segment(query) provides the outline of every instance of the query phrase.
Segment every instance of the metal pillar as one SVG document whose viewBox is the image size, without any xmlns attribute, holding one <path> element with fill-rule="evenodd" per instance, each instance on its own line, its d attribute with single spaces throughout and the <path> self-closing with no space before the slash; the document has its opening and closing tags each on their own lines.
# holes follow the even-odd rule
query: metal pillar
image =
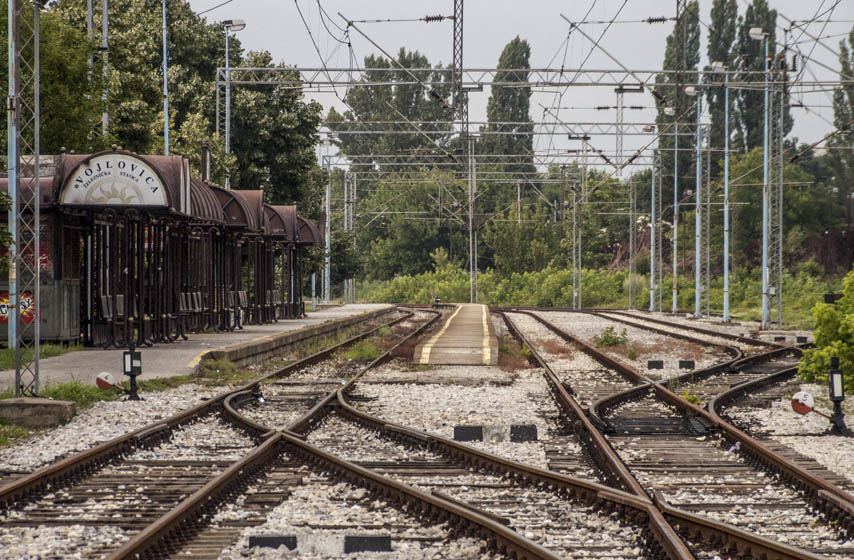
<svg viewBox="0 0 854 560">
<path fill-rule="evenodd" d="M 476 228 L 477 226 L 475 218 L 476 204 L 476 182 L 474 164 L 474 158 L 467 158 L 468 178 L 469 242 L 470 293 L 470 303 L 477 303 L 477 251 Z M 473 148 L 474 138 L 468 137 L 468 154 L 473 153 Z"/>
<path fill-rule="evenodd" d="M 723 272 L 723 311 L 722 322 L 730 322 L 729 303 L 729 278 L 730 270 L 729 247 L 730 236 L 729 197 L 729 144 L 730 140 L 729 125 L 729 70 L 727 69 L 725 76 L 725 149 L 724 172 L 724 208 L 723 213 L 724 225 Z"/>
<path fill-rule="evenodd" d="M 635 265 L 634 259 L 635 247 L 635 232 L 636 228 L 635 217 L 635 213 L 636 185 L 633 177 L 630 181 L 629 219 L 629 283 L 628 306 L 631 309 L 635 308 L 635 293 L 634 289 Z"/>
<path fill-rule="evenodd" d="M 616 114 L 616 133 L 615 137 L 616 141 L 616 169 L 618 177 L 622 175 L 623 163 L 623 133 L 624 111 L 624 90 L 620 87 L 615 90 L 617 95 Z"/>
<path fill-rule="evenodd" d="M 783 154 L 785 102 L 785 86 L 783 70 L 779 66 L 775 68 L 772 95 L 772 112 L 769 116 L 769 151 L 771 152 L 769 174 L 769 246 L 768 253 L 769 297 L 769 304 L 776 303 L 776 320 L 778 329 L 782 326 L 782 241 L 783 233 L 782 222 L 783 182 L 783 169 L 784 165 Z"/>
<path fill-rule="evenodd" d="M 703 214 L 702 209 L 702 141 L 702 126 L 699 125 L 701 116 L 702 106 L 701 102 L 702 96 L 698 93 L 696 100 L 697 110 L 696 145 L 695 149 L 696 155 L 695 211 L 695 265 L 694 269 L 695 275 L 694 316 L 701 317 L 702 277 L 702 266 L 701 235 Z"/>
<path fill-rule="evenodd" d="M 324 263 L 323 288 L 323 298 L 325 303 L 330 303 L 331 289 L 330 290 L 331 276 L 331 201 L 330 203 L 331 193 L 332 170 L 327 159 L 328 156 L 323 156 L 323 162 L 327 175 L 327 182 L 325 196 L 325 240 Z"/>
<path fill-rule="evenodd" d="M 674 137 L 674 179 L 673 214 L 672 239 L 672 312 L 677 312 L 677 278 L 678 272 L 677 268 L 678 264 L 677 256 L 678 252 L 678 213 L 679 209 L 678 190 L 678 122 L 674 122 L 674 128 L 675 132 Z"/>
<path fill-rule="evenodd" d="M 109 89 L 109 0 L 102 0 L 102 30 L 101 53 L 103 68 L 104 90 L 102 94 L 102 101 L 104 105 L 104 109 L 102 115 L 102 135 L 107 138 L 110 120 L 108 100 Z"/>
<path fill-rule="evenodd" d="M 764 125 L 763 148 L 763 180 L 762 203 L 762 258 L 761 262 L 762 272 L 762 329 L 770 329 L 769 275 L 768 260 L 769 214 L 769 202 L 770 195 L 769 174 L 769 89 L 768 64 L 768 54 L 769 48 L 767 35 L 764 40 L 765 61 L 764 66 L 765 76 L 764 99 Z"/>
<path fill-rule="evenodd" d="M 703 186 L 705 199 L 703 209 L 701 240 L 702 254 L 701 265 L 702 292 L 705 302 L 705 316 L 710 317 L 711 266 L 711 168 L 711 129 L 707 126 L 703 135 L 702 156 L 702 175 L 701 182 Z"/>
<path fill-rule="evenodd" d="M 225 152 L 226 156 L 231 153 L 231 147 L 230 143 L 231 139 L 230 115 L 231 95 L 230 72 L 229 49 L 229 38 L 230 32 L 227 27 L 225 30 L 225 108 L 224 115 Z M 230 172 L 226 171 L 225 188 L 230 190 Z M 327 209 L 327 225 L 329 220 L 328 207 Z M 327 207 L 328 205 L 328 197 L 327 199 Z"/>
<path fill-rule="evenodd" d="M 162 56 L 163 60 L 162 64 L 163 70 L 163 100 L 164 122 L 164 155 L 169 155 L 170 151 L 169 130 L 169 102 L 168 79 L 168 57 L 167 34 L 167 21 L 166 0 L 162 0 Z"/>
<path fill-rule="evenodd" d="M 653 162 L 652 169 L 652 175 L 650 191 L 651 193 L 650 219 L 650 278 L 649 301 L 649 311 L 655 311 L 656 274 L 656 266 L 655 262 L 656 256 L 656 219 L 657 215 L 656 210 L 656 166 Z M 655 158 L 655 149 L 653 152 L 653 158 Z"/>
<path fill-rule="evenodd" d="M 40 10 L 44 4 L 40 1 L 31 3 L 20 0 L 8 0 L 8 44 L 9 66 L 7 117 L 8 132 L 7 161 L 10 197 L 12 201 L 8 214 L 8 228 L 13 240 L 9 253 L 8 347 L 15 349 L 16 363 L 15 386 L 16 396 L 37 395 L 39 391 L 40 323 L 39 319 L 40 245 L 39 157 L 40 145 Z M 32 6 L 32 20 L 28 20 L 25 6 Z"/>
</svg>

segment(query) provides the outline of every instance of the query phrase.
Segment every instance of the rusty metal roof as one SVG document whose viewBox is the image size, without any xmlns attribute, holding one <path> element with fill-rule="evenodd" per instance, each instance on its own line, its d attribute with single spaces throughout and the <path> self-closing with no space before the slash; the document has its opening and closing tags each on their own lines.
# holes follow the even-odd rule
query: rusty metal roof
<svg viewBox="0 0 854 560">
<path fill-rule="evenodd" d="M 298 230 L 299 240 L 300 244 L 305 245 L 324 246 L 324 239 L 319 227 L 314 221 L 297 216 Z"/>
<path fill-rule="evenodd" d="M 191 216 L 198 221 L 221 223 L 224 221 L 223 210 L 215 193 L 210 186 L 199 179 L 191 177 Z"/>
</svg>

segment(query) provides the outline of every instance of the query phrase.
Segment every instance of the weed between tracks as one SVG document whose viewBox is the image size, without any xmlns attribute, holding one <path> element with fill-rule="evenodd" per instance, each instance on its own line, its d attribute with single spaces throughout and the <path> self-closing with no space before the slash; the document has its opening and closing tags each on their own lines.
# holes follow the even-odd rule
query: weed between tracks
<svg viewBox="0 0 854 560">
<path fill-rule="evenodd" d="M 529 360 L 531 356 L 530 350 L 525 345 L 521 345 L 515 338 L 506 335 L 499 338 L 499 354 L 498 365 L 501 370 L 507 372 L 513 372 L 523 369 L 529 369 L 531 365 Z"/>
</svg>

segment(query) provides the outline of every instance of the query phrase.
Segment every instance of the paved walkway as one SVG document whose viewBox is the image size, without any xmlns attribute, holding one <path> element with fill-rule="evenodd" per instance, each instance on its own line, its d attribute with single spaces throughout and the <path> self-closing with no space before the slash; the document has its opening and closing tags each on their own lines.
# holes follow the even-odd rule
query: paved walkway
<svg viewBox="0 0 854 560">
<path fill-rule="evenodd" d="M 493 328 L 487 306 L 476 304 L 460 304 L 447 320 L 441 329 L 432 337 L 416 347 L 414 354 L 416 363 L 440 365 L 496 365 L 498 361 L 498 341 Z"/>
<path fill-rule="evenodd" d="M 142 354 L 143 379 L 192 374 L 202 355 L 206 352 L 238 343 L 261 339 L 277 333 L 294 330 L 386 307 L 386 304 L 351 304 L 310 312 L 304 318 L 263 325 L 248 325 L 242 330 L 226 333 L 211 333 L 189 334 L 189 340 L 157 344 L 152 347 L 139 348 Z M 40 360 L 40 385 L 69 382 L 75 379 L 85 384 L 92 384 L 101 371 L 111 372 L 118 381 L 124 379 L 122 372 L 122 349 L 87 349 Z M 14 386 L 14 370 L 0 372 L 0 390 Z"/>
</svg>

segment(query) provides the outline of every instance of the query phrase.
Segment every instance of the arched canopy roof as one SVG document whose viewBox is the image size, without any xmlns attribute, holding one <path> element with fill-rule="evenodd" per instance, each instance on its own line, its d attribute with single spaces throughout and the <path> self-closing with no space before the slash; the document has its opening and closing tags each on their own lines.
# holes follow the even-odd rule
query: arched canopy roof
<svg viewBox="0 0 854 560">
<path fill-rule="evenodd" d="M 298 228 L 298 232 L 300 244 L 307 245 L 321 246 L 324 245 L 324 239 L 319 227 L 315 222 L 298 216 L 297 218 Z"/>
</svg>

